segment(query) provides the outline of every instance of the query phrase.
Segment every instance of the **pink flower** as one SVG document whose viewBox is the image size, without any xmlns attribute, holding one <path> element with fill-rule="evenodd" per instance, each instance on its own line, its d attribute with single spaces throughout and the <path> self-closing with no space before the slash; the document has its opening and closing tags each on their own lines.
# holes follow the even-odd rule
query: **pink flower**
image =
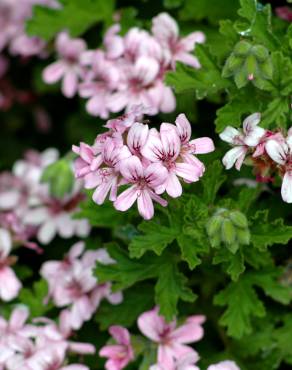
<svg viewBox="0 0 292 370">
<path fill-rule="evenodd" d="M 97 170 L 102 163 L 103 161 L 102 155 L 99 152 L 94 146 L 90 146 L 85 143 L 80 143 L 80 146 L 78 147 L 74 145 L 72 147 L 72 151 L 80 156 L 74 163 L 75 169 L 75 174 L 77 178 L 82 178 L 91 172 Z"/>
<path fill-rule="evenodd" d="M 185 355 L 175 362 L 175 365 L 174 370 L 200 370 L 195 364 L 199 359 L 199 358 L 197 354 L 192 352 Z M 149 370 L 168 370 L 167 368 L 161 365 L 157 364 L 152 366 L 151 366 Z"/>
<path fill-rule="evenodd" d="M 150 339 L 158 344 L 158 365 L 159 365 L 168 370 L 176 370 L 175 362 L 182 359 L 185 356 L 193 354 L 193 355 L 198 357 L 196 351 L 186 344 L 198 341 L 203 337 L 203 329 L 201 325 L 205 320 L 205 316 L 193 316 L 187 319 L 185 323 L 179 327 L 176 328 L 176 322 L 166 323 L 163 317 L 158 315 L 158 308 L 154 308 L 153 310 L 146 312 L 139 316 L 138 321 L 138 326 L 141 332 Z"/>
<path fill-rule="evenodd" d="M 210 365 L 207 370 L 240 370 L 240 369 L 236 364 L 236 363 L 232 361 L 226 360 L 213 365 Z"/>
<path fill-rule="evenodd" d="M 210 138 L 206 137 L 198 138 L 199 139 L 190 140 L 192 131 L 191 130 L 191 126 L 185 114 L 181 114 L 176 118 L 175 123 L 177 127 L 178 134 L 180 138 L 181 144 L 180 156 L 183 160 L 185 162 L 193 165 L 199 169 L 201 169 L 201 173 L 202 175 L 205 169 L 204 164 L 195 157 L 196 154 L 203 154 L 211 152 L 215 150 L 213 142 Z"/>
<path fill-rule="evenodd" d="M 12 247 L 12 241 L 10 235 L 8 231 L 0 228 L 0 298 L 5 301 L 9 301 L 17 297 L 22 286 L 21 282 L 19 280 L 14 272 L 9 265 L 14 261 L 9 255 Z"/>
<path fill-rule="evenodd" d="M 62 79 L 62 91 L 65 96 L 69 98 L 74 96 L 78 89 L 78 79 L 83 76 L 84 71 L 82 66 L 80 64 L 80 59 L 82 54 L 86 48 L 86 43 L 81 39 L 71 39 L 67 32 L 61 32 L 58 36 L 56 42 L 56 47 L 58 54 L 61 59 L 45 68 L 43 72 L 43 78 L 46 83 L 51 84 L 56 82 Z"/>
<path fill-rule="evenodd" d="M 96 188 L 94 192 L 92 197 L 94 201 L 98 204 L 102 204 L 105 200 L 109 192 L 110 193 L 109 200 L 115 201 L 117 196 L 118 182 L 120 174 L 119 172 L 120 162 L 125 159 L 130 157 L 131 154 L 126 146 L 117 145 L 117 142 L 113 139 L 107 138 L 104 145 L 102 152 L 102 157 L 103 165 L 96 171 L 88 174 L 85 178 L 85 188 L 91 189 Z"/>
<path fill-rule="evenodd" d="M 120 370 L 126 367 L 134 358 L 134 352 L 131 345 L 130 334 L 127 329 L 120 326 L 111 326 L 109 330 L 110 333 L 117 343 L 112 345 L 107 345 L 100 349 L 99 355 L 103 357 L 107 357 L 108 359 L 105 365 L 106 370 Z"/>
<path fill-rule="evenodd" d="M 291 7 L 287 6 L 279 6 L 281 7 L 276 7 L 275 10 L 277 16 L 282 19 L 289 22 L 292 22 L 292 12 Z"/>
<path fill-rule="evenodd" d="M 179 31 L 178 26 L 174 19 L 170 15 L 166 13 L 162 13 L 152 19 L 152 32 L 155 37 L 161 44 L 164 49 L 168 49 L 169 55 L 171 59 L 171 63 L 172 67 L 175 67 L 175 62 L 179 61 L 189 65 L 195 68 L 199 68 L 200 64 L 197 58 L 189 52 L 194 50 L 196 43 L 203 43 L 205 40 L 205 35 L 201 32 L 194 32 L 187 36 L 183 38 L 179 38 Z"/>
<path fill-rule="evenodd" d="M 279 165 L 280 169 L 280 173 L 283 174 L 283 179 L 281 189 L 281 194 L 284 201 L 288 203 L 292 203 L 292 136 L 289 134 L 285 142 L 281 142 L 274 140 L 269 140 L 266 144 L 266 149 L 267 153 L 274 162 Z"/>
<path fill-rule="evenodd" d="M 104 40 L 104 44 L 106 51 L 106 57 L 109 59 L 116 59 L 122 56 L 124 52 L 124 41 L 122 37 L 116 34 L 121 31 L 120 30 L 121 28 L 119 24 L 114 24 L 113 26 L 108 29 L 105 35 Z"/>
<path fill-rule="evenodd" d="M 166 181 L 159 189 L 159 193 L 165 191 L 172 197 L 179 197 L 182 193 L 182 187 L 178 178 L 180 177 L 189 182 L 194 182 L 199 180 L 199 178 L 202 174 L 202 168 L 199 166 L 185 162 L 181 159 L 179 157 L 181 150 L 181 141 L 177 130 L 174 125 L 166 123 L 161 123 L 160 132 L 159 134 L 156 129 L 151 129 L 148 138 L 146 145 L 141 150 L 143 156 L 152 162 L 156 162 L 162 164 L 168 171 L 168 175 Z"/>
<path fill-rule="evenodd" d="M 79 89 L 80 96 L 86 98 L 90 98 L 87 103 L 86 106 L 87 111 L 94 116 L 99 116 L 104 119 L 108 118 L 110 109 L 109 105 L 112 100 L 112 92 L 118 87 L 120 76 L 119 69 L 111 61 L 107 60 L 103 51 L 98 50 L 94 52 L 88 52 L 83 55 L 83 65 L 90 65 L 91 69 L 87 74 L 84 81 L 80 84 Z"/>
<path fill-rule="evenodd" d="M 257 147 L 266 132 L 262 127 L 258 127 L 260 120 L 260 113 L 254 113 L 246 118 L 243 123 L 243 131 L 234 128 L 229 126 L 219 135 L 222 140 L 234 146 L 234 148 L 228 151 L 223 158 L 223 163 L 226 169 L 230 169 L 235 163 L 236 170 L 240 170 L 242 164 L 249 149 Z"/>
<path fill-rule="evenodd" d="M 153 163 L 146 167 L 143 166 L 140 160 L 137 156 L 133 156 L 121 162 L 120 166 L 120 170 L 126 182 L 132 184 L 132 186 L 119 195 L 117 199 L 114 203 L 115 209 L 122 211 L 127 211 L 137 200 L 138 210 L 141 216 L 145 219 L 151 219 L 154 214 L 153 200 L 157 202 L 163 206 L 167 206 L 167 201 L 163 199 L 155 193 L 156 189 L 162 185 L 166 181 L 167 175 L 167 171 L 160 163 Z"/>
</svg>

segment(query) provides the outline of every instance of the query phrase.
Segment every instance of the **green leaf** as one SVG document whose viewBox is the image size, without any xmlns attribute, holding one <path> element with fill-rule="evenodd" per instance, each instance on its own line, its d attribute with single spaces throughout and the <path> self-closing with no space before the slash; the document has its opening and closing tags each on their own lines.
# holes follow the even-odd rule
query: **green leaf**
<svg viewBox="0 0 292 370">
<path fill-rule="evenodd" d="M 281 127 L 285 129 L 287 125 L 287 114 L 290 113 L 290 98 L 288 97 L 277 97 L 269 103 L 267 108 L 263 113 L 263 119 L 261 124 L 261 128 L 262 127 L 266 128 Z"/>
<path fill-rule="evenodd" d="M 166 227 L 159 224 L 154 221 L 146 221 L 141 223 L 137 228 L 145 234 L 139 235 L 134 237 L 129 246 L 129 249 L 131 258 L 139 258 L 148 251 L 154 251 L 157 255 L 161 255 L 166 246 L 172 243 L 176 237 L 178 233 L 177 229 L 173 228 Z"/>
<path fill-rule="evenodd" d="M 141 285 L 125 291 L 123 295 L 123 300 L 121 304 L 115 305 L 110 304 L 109 302 L 103 301 L 97 312 L 95 319 L 100 325 L 101 330 L 106 330 L 112 325 L 120 325 L 125 327 L 129 327 L 133 325 L 136 321 L 138 316 L 142 313 L 150 309 L 154 306 L 153 297 L 153 290 L 151 286 L 145 285 Z"/>
<path fill-rule="evenodd" d="M 214 304 L 222 306 L 227 306 L 227 308 L 219 321 L 222 325 L 227 327 L 227 331 L 229 335 L 236 338 L 241 338 L 243 335 L 252 333 L 252 317 L 264 317 L 266 313 L 265 308 L 262 302 L 259 298 L 253 286 L 261 287 L 266 295 L 283 304 L 288 304 L 291 299 L 291 288 L 285 287 L 279 283 L 279 278 L 280 270 L 276 269 L 257 271 L 246 273 L 240 277 L 238 281 L 230 283 L 228 286 L 217 294 L 214 299 Z"/>
<path fill-rule="evenodd" d="M 263 211 L 257 211 L 255 215 L 252 219 L 252 226 L 250 227 L 251 237 L 251 243 L 256 247 L 254 248 L 263 249 L 274 244 L 287 244 L 292 237 L 292 226 L 284 225 L 283 219 L 279 219 L 272 221 L 272 222 L 268 220 L 268 209 Z"/>
<path fill-rule="evenodd" d="M 235 254 L 224 248 L 221 248 L 215 255 L 212 261 L 213 264 L 223 264 L 223 271 L 226 271 L 230 276 L 233 281 L 237 281 L 239 277 L 245 270 L 244 257 L 242 251 L 240 250 Z"/>
<path fill-rule="evenodd" d="M 109 255 L 118 263 L 109 265 L 104 265 L 97 262 L 95 273 L 100 283 L 113 282 L 113 287 L 115 291 L 118 290 L 128 288 L 140 281 L 156 277 L 164 256 L 157 258 L 146 256 L 138 261 L 134 261 L 129 258 L 127 253 L 123 250 L 115 243 L 107 244 Z"/>
<path fill-rule="evenodd" d="M 189 0 L 185 0 L 185 4 L 183 9 L 181 10 L 180 15 L 181 19 L 186 20 L 193 20 L 200 21 L 206 19 L 212 23 L 218 23 L 222 19 L 229 18 L 234 18 L 236 15 L 236 11 L 238 8 L 239 4 L 238 0 L 224 0 L 224 6 L 216 0 L 195 0 L 197 1 Z"/>
<path fill-rule="evenodd" d="M 212 164 L 208 166 L 206 171 L 202 180 L 203 190 L 203 198 L 207 205 L 208 204 L 213 204 L 215 200 L 217 192 L 226 179 L 227 177 L 228 176 L 222 174 L 223 167 L 220 161 L 216 159 Z"/>
<path fill-rule="evenodd" d="M 220 70 L 205 46 L 199 44 L 196 48 L 196 54 L 201 64 L 201 68 L 199 69 L 190 68 L 180 63 L 178 63 L 175 71 L 168 72 L 166 75 L 166 83 L 170 86 L 174 88 L 177 93 L 181 93 L 190 90 L 195 90 L 198 99 L 201 99 L 207 95 L 211 95 L 226 88 L 231 83 L 226 79 L 222 79 Z"/>
<path fill-rule="evenodd" d="M 127 220 L 130 215 L 127 213 L 117 212 L 114 208 L 111 202 L 105 202 L 102 206 L 98 205 L 89 197 L 87 201 L 81 203 L 80 205 L 81 211 L 74 217 L 80 219 L 87 218 L 91 225 L 96 227 L 111 228 L 118 226 L 127 224 Z"/>
<path fill-rule="evenodd" d="M 95 24 L 102 21 L 110 22 L 114 6 L 114 0 L 109 0 L 105 1 L 101 0 L 62 0 L 62 5 L 60 9 L 52 9 L 39 5 L 34 5 L 32 18 L 27 21 L 26 31 L 31 36 L 37 36 L 47 41 L 49 41 L 58 33 L 63 30 L 68 30 L 71 36 L 74 37 L 81 35 L 88 29 Z"/>
<path fill-rule="evenodd" d="M 52 309 L 53 305 L 51 303 L 45 304 L 45 300 L 48 294 L 48 286 L 46 280 L 39 280 L 33 284 L 32 289 L 27 288 L 23 288 L 20 292 L 19 299 L 22 303 L 28 306 L 30 310 L 30 316 L 35 317 L 44 316 L 48 311 Z"/>
<path fill-rule="evenodd" d="M 190 237 L 186 235 L 183 234 L 177 237 L 177 241 L 181 251 L 181 255 L 182 259 L 188 263 L 190 269 L 194 269 L 195 267 L 201 263 L 201 259 L 197 256 L 198 251 L 197 246 L 197 241 Z"/>
<path fill-rule="evenodd" d="M 239 33 L 243 36 L 252 36 L 256 42 L 265 45 L 270 51 L 274 50 L 280 46 L 280 42 L 274 34 L 272 30 L 271 18 L 272 16 L 271 7 L 270 3 L 264 6 L 257 2 L 257 0 L 240 0 L 241 7 L 238 12 L 239 15 L 247 20 L 247 23 L 237 22 L 238 26 L 239 25 L 238 29 Z"/>
<path fill-rule="evenodd" d="M 224 306 L 227 305 L 227 308 L 223 315 L 220 319 L 220 323 L 224 326 L 226 326 L 228 335 L 237 338 L 241 338 L 244 334 L 248 334 L 252 332 L 251 317 L 263 317 L 265 314 L 265 309 L 263 304 L 259 299 L 249 280 L 243 276 L 236 282 L 230 283 L 225 289 L 221 291 L 215 296 L 214 301 L 216 305 Z"/>
<path fill-rule="evenodd" d="M 259 195 L 261 190 L 260 191 L 260 187 L 254 188 L 249 188 L 243 187 L 240 192 L 239 195 L 237 203 L 237 209 L 244 213 L 247 213 L 251 206 L 255 201 Z"/>
<path fill-rule="evenodd" d="M 196 299 L 196 295 L 187 286 L 188 279 L 179 271 L 177 265 L 173 263 L 166 263 L 161 266 L 160 269 L 158 281 L 155 287 L 155 299 L 156 303 L 160 308 L 160 313 L 169 321 L 173 320 L 176 315 L 178 314 L 177 307 L 178 300 L 180 299 L 187 302 L 192 302 Z"/>
<path fill-rule="evenodd" d="M 163 0 L 163 4 L 165 8 L 169 9 L 176 8 L 182 5 L 182 4 L 184 0 Z"/>
<path fill-rule="evenodd" d="M 217 117 L 215 121 L 216 128 L 216 132 L 220 133 L 228 126 L 239 127 L 242 125 L 242 121 L 243 117 L 247 115 L 256 111 L 260 111 L 259 101 L 254 97 L 254 92 L 247 88 L 244 92 L 236 92 L 236 96 L 229 101 L 226 105 L 216 111 Z"/>
</svg>

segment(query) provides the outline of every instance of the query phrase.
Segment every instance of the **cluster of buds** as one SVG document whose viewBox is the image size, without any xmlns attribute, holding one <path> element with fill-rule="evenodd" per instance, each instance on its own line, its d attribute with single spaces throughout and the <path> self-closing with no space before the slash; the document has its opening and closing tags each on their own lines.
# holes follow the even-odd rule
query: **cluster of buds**
<svg viewBox="0 0 292 370">
<path fill-rule="evenodd" d="M 93 274 L 93 270 L 97 261 L 106 265 L 116 263 L 110 257 L 105 249 L 90 250 L 84 251 L 86 245 L 82 242 L 78 242 L 72 246 L 62 261 L 48 261 L 43 264 L 40 272 L 42 277 L 47 281 L 49 288 L 49 294 L 48 298 L 51 298 L 56 307 L 63 307 L 68 317 L 68 324 L 73 330 L 80 329 L 84 322 L 90 320 L 97 309 L 102 299 L 106 298 L 111 304 L 120 304 L 123 298 L 122 292 L 112 293 L 110 283 L 104 284 L 98 284 L 98 280 Z"/>
<path fill-rule="evenodd" d="M 170 87 L 166 86 L 163 81 L 166 72 L 175 68 L 176 60 L 198 69 L 200 65 L 195 56 L 190 53 L 195 49 L 195 44 L 204 42 L 206 36 L 201 32 L 194 32 L 185 37 L 180 38 L 178 26 L 174 19 L 166 13 L 161 13 L 152 20 L 151 33 L 136 27 L 132 28 L 123 36 L 119 36 L 120 26 L 116 23 L 106 32 L 103 42 L 103 49 L 88 50 L 84 39 L 71 39 L 67 32 L 60 33 L 56 40 L 56 48 L 59 59 L 47 67 L 43 73 L 44 81 L 49 84 L 62 80 L 62 92 L 68 98 L 72 97 L 78 92 L 81 97 L 88 99 L 86 106 L 87 111 L 92 115 L 107 119 L 110 112 L 118 112 L 124 109 L 129 110 L 134 105 L 142 104 L 153 107 L 152 114 L 160 112 L 172 112 L 175 108 L 175 97 Z"/>
<path fill-rule="evenodd" d="M 210 242 L 213 248 L 217 248 L 223 243 L 232 253 L 236 253 L 240 246 L 241 245 L 248 245 L 250 241 L 250 234 L 248 226 L 248 222 L 244 214 L 238 211 L 230 211 L 226 209 L 220 208 L 215 213 L 210 219 L 206 227 Z"/>
<path fill-rule="evenodd" d="M 255 86 L 263 80 L 271 79 L 273 74 L 273 67 L 271 59 L 269 53 L 268 49 L 261 45 L 253 45 L 246 41 L 241 41 L 236 44 L 232 53 L 227 59 L 222 73 L 223 77 L 229 77 L 233 76 L 236 84 L 238 88 L 245 86 L 250 80 Z"/>
<path fill-rule="evenodd" d="M 226 127 L 224 131 L 220 134 L 220 138 L 234 147 L 226 153 L 223 159 L 223 163 L 226 169 L 230 169 L 235 163 L 236 170 L 240 170 L 241 166 L 244 161 L 254 167 L 257 182 L 272 182 L 274 179 L 273 175 L 276 174 L 283 178 L 281 190 L 282 199 L 288 203 L 292 203 L 292 132 L 291 127 L 288 131 L 286 136 L 278 130 L 274 131 L 266 130 L 258 126 L 261 118 L 260 113 L 254 113 L 246 118 L 243 123 L 243 130 L 236 129 L 230 126 Z"/>
<path fill-rule="evenodd" d="M 140 332 L 157 347 L 156 363 L 149 368 L 151 370 L 200 370 L 197 364 L 200 358 L 198 352 L 188 345 L 202 339 L 204 332 L 202 325 L 205 321 L 205 317 L 201 315 L 190 316 L 178 327 L 176 320 L 169 323 L 158 313 L 159 309 L 157 307 L 138 316 L 137 324 Z M 104 367 L 108 370 L 122 370 L 140 354 L 149 347 L 149 343 L 141 338 L 138 347 L 135 342 L 139 342 L 137 336 L 131 336 L 127 329 L 119 326 L 111 326 L 109 331 L 116 343 L 107 345 L 100 350 L 99 355 L 108 359 Z M 232 361 L 227 360 L 214 365 L 210 365 L 207 370 L 239 370 L 238 366 Z"/>
<path fill-rule="evenodd" d="M 145 219 L 153 218 L 154 212 L 153 201 L 157 202 L 163 206 L 167 206 L 167 201 L 160 196 L 164 192 L 174 198 L 182 195 L 182 187 L 179 178 L 188 183 L 197 182 L 203 174 L 205 169 L 203 164 L 195 155 L 214 151 L 214 146 L 212 140 L 206 137 L 191 140 L 191 125 L 184 114 L 180 114 L 176 119 L 175 124 L 162 123 L 159 131 L 154 128 L 149 129 L 148 125 L 142 122 L 140 118 L 142 113 L 148 113 L 142 107 L 136 107 L 132 112 L 116 119 L 109 120 L 105 126 L 109 131 L 97 136 L 92 147 L 82 142 L 79 147 L 73 145 L 73 151 L 80 156 L 75 163 L 75 173 L 77 177 L 84 179 L 85 189 L 95 189 L 92 198 L 99 205 L 103 203 L 108 195 L 117 210 L 126 211 L 137 201 L 139 213 Z M 118 195 L 118 188 L 122 185 L 129 185 L 128 189 Z"/>
<path fill-rule="evenodd" d="M 1 370 L 45 370 L 49 369 L 64 370 L 90 370 L 87 366 L 79 364 L 68 364 L 67 357 L 70 353 L 82 355 L 95 353 L 95 348 L 92 344 L 80 342 L 74 342 L 69 339 L 74 334 L 70 327 L 70 318 L 65 310 L 60 316 L 58 324 L 54 321 L 44 317 L 34 319 L 33 323 L 26 323 L 29 316 L 29 312 L 25 306 L 19 306 L 14 309 L 8 321 L 5 318 L 0 316 L 0 366 Z"/>
</svg>

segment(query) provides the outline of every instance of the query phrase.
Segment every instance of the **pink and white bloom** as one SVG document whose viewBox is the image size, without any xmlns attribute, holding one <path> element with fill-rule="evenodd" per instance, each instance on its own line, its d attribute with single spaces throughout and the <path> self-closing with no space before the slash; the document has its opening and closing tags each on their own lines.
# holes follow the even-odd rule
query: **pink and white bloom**
<svg viewBox="0 0 292 370">
<path fill-rule="evenodd" d="M 159 163 L 153 163 L 144 168 L 140 160 L 137 156 L 133 156 L 121 162 L 120 166 L 120 170 L 126 182 L 132 184 L 132 186 L 119 195 L 114 204 L 114 206 L 117 210 L 124 211 L 128 210 L 137 200 L 138 210 L 142 217 L 147 220 L 152 218 L 154 214 L 153 200 L 165 207 L 167 205 L 167 201 L 162 198 L 155 193 L 156 189 L 162 185 L 166 181 L 167 175 L 167 170 Z"/>
<path fill-rule="evenodd" d="M 190 123 L 185 115 L 186 114 L 179 114 L 176 119 L 175 122 L 181 143 L 180 156 L 183 160 L 185 162 L 193 165 L 201 170 L 202 175 L 205 169 L 205 168 L 203 163 L 197 159 L 195 155 L 200 154 L 204 154 L 209 153 L 215 150 L 214 144 L 211 138 L 206 137 L 198 138 L 190 141 L 192 132 Z"/>
<path fill-rule="evenodd" d="M 197 58 L 191 53 L 195 48 L 196 43 L 205 43 L 205 37 L 204 33 L 200 32 L 194 32 L 185 37 L 179 38 L 179 30 L 178 26 L 176 22 L 168 13 L 162 13 L 152 19 L 152 32 L 154 36 L 160 43 L 163 47 L 164 51 L 168 53 L 171 60 L 172 67 L 175 67 L 175 62 L 178 61 L 186 64 L 191 66 L 195 68 L 199 68 L 200 64 Z"/>
<path fill-rule="evenodd" d="M 240 370 L 240 369 L 236 364 L 236 363 L 232 361 L 226 360 L 227 361 L 223 361 L 216 364 L 210 365 L 207 370 Z"/>
<path fill-rule="evenodd" d="M 226 169 L 230 169 L 235 164 L 236 169 L 240 170 L 243 162 L 250 148 L 256 148 L 265 134 L 266 130 L 258 126 L 261 118 L 260 113 L 254 113 L 246 118 L 243 123 L 243 130 L 239 130 L 234 128 L 230 126 L 226 127 L 224 131 L 219 135 L 222 140 L 234 146 L 234 148 L 228 151 L 224 156 L 222 161 Z"/>
<path fill-rule="evenodd" d="M 266 150 L 271 159 L 279 166 L 280 172 L 283 178 L 281 189 L 281 194 L 284 201 L 288 203 L 292 203 L 292 137 L 288 132 L 288 136 L 285 142 L 280 142 L 276 140 L 269 140 L 266 144 Z"/>
<path fill-rule="evenodd" d="M 105 370 L 120 370 L 126 367 L 128 363 L 134 360 L 134 352 L 131 343 L 130 334 L 128 330 L 120 326 L 110 326 L 109 332 L 116 342 L 116 344 L 110 344 L 102 347 L 99 353 L 100 356 L 108 358 L 108 359 L 105 365 Z"/>
<path fill-rule="evenodd" d="M 193 316 L 188 318 L 183 325 L 177 327 L 176 322 L 166 323 L 164 318 L 158 314 L 158 308 L 154 308 L 153 310 L 146 312 L 139 316 L 138 321 L 138 326 L 141 332 L 152 341 L 158 344 L 158 365 L 159 365 L 168 370 L 175 370 L 176 362 L 180 360 L 185 356 L 189 355 L 198 356 L 196 351 L 191 347 L 186 344 L 189 344 L 198 341 L 202 338 L 204 333 L 202 325 L 205 320 L 205 316 Z"/>
<path fill-rule="evenodd" d="M 165 191 L 172 197 L 179 197 L 182 193 L 182 187 L 178 177 L 182 178 L 188 182 L 194 182 L 198 181 L 203 171 L 202 167 L 196 164 L 184 162 L 179 156 L 181 152 L 181 141 L 177 130 L 174 125 L 167 123 L 162 123 L 159 132 L 155 129 L 150 130 L 147 142 L 141 151 L 144 157 L 148 159 L 149 161 L 162 164 L 168 171 L 168 175 L 166 181 L 159 189 L 159 193 Z"/>
<path fill-rule="evenodd" d="M 194 364 L 199 360 L 199 356 L 195 353 L 189 353 L 183 356 L 175 362 L 174 370 L 201 370 Z M 167 368 L 161 365 L 157 364 L 156 365 L 152 365 L 149 370 L 168 370 Z"/>
<path fill-rule="evenodd" d="M 86 105 L 86 108 L 89 113 L 94 116 L 99 116 L 104 119 L 108 118 L 110 109 L 110 103 L 112 100 L 112 93 L 118 86 L 120 78 L 120 71 L 111 61 L 107 60 L 104 51 L 98 50 L 94 52 L 86 52 L 83 56 L 83 64 L 85 65 L 89 64 L 91 68 L 89 72 L 87 73 L 83 82 L 79 86 L 79 92 L 80 96 L 89 99 Z"/>
<path fill-rule="evenodd" d="M 57 61 L 45 68 L 43 72 L 43 78 L 46 83 L 51 84 L 55 83 L 62 79 L 62 91 L 65 96 L 69 98 L 73 97 L 76 93 L 78 89 L 78 80 L 82 77 L 84 73 L 84 69 L 81 65 L 81 54 L 85 51 L 86 45 L 85 41 L 81 39 L 71 39 L 67 32 L 61 32 L 58 36 L 56 42 L 56 49 L 60 60 Z"/>
<path fill-rule="evenodd" d="M 0 228 L 0 298 L 4 301 L 9 301 L 17 297 L 22 286 L 21 282 L 20 282 L 15 273 L 10 266 L 14 261 L 13 257 L 9 257 L 12 246 L 12 242 L 11 237 L 8 231 Z"/>
</svg>

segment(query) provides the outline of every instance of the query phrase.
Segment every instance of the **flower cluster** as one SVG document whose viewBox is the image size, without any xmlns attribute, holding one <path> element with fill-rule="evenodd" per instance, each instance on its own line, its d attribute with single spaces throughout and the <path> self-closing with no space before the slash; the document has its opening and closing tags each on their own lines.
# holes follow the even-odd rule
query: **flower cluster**
<svg viewBox="0 0 292 370">
<path fill-rule="evenodd" d="M 204 333 L 202 326 L 206 318 L 200 315 L 188 317 L 182 325 L 178 327 L 175 320 L 168 324 L 163 317 L 159 315 L 157 307 L 149 311 L 140 315 L 137 321 L 138 327 L 142 334 L 157 345 L 157 363 L 151 366 L 149 370 L 199 370 L 196 364 L 199 360 L 199 354 L 188 344 L 201 340 Z M 108 370 L 120 370 L 126 367 L 129 363 L 135 359 L 135 353 L 128 330 L 119 326 L 111 326 L 109 332 L 117 343 L 104 346 L 99 353 L 100 356 L 108 358 L 105 367 Z M 224 361 L 217 364 L 209 366 L 207 370 L 239 370 L 238 366 L 232 361 Z"/>
<path fill-rule="evenodd" d="M 236 169 L 239 171 L 243 163 L 246 158 L 246 163 L 251 163 L 254 167 L 257 181 L 262 182 L 274 181 L 273 174 L 277 173 L 283 178 L 281 192 L 283 200 L 288 203 L 292 203 L 292 131 L 290 128 L 286 136 L 279 130 L 274 131 L 266 130 L 258 126 L 260 122 L 260 113 L 254 113 L 246 118 L 243 123 L 243 130 L 239 130 L 229 126 L 220 134 L 220 138 L 234 147 L 226 153 L 223 159 L 223 163 L 228 170 L 235 164 Z"/>
<path fill-rule="evenodd" d="M 20 160 L 15 163 L 12 172 L 4 172 L 0 174 L 0 298 L 7 301 L 11 300 L 17 296 L 21 285 L 10 266 L 15 263 L 16 258 L 9 255 L 13 248 L 24 246 L 39 252 L 42 251 L 34 241 L 35 237 L 40 243 L 45 244 L 49 243 L 57 233 L 64 238 L 68 238 L 74 235 L 83 236 L 87 236 L 90 230 L 89 221 L 82 219 L 76 220 L 71 217 L 78 211 L 79 204 L 83 197 L 81 190 L 82 185 L 80 181 L 76 181 L 74 190 L 60 199 L 51 196 L 48 185 L 41 183 L 41 178 L 44 168 L 57 160 L 59 153 L 53 148 L 40 153 L 31 150 L 27 152 L 24 160 Z"/>
<path fill-rule="evenodd" d="M 68 339 L 73 333 L 70 327 L 70 318 L 65 310 L 60 316 L 58 325 L 52 320 L 43 317 L 34 320 L 33 324 L 26 324 L 29 313 L 25 306 L 19 306 L 14 309 L 8 321 L 0 316 L 0 370 L 45 370 L 49 369 L 60 370 L 89 370 L 88 366 L 77 364 L 68 365 L 66 359 L 67 353 L 73 353 L 82 355 L 95 353 L 95 347 L 89 343 L 73 342 Z"/>
<path fill-rule="evenodd" d="M 142 104 L 153 107 L 152 115 L 160 112 L 172 112 L 175 108 L 175 98 L 171 88 L 166 86 L 163 81 L 165 74 L 168 70 L 174 69 L 176 61 L 182 62 L 195 68 L 199 68 L 200 64 L 195 56 L 191 52 L 195 49 L 195 44 L 204 42 L 206 36 L 201 32 L 194 32 L 185 37 L 180 37 L 178 26 L 174 19 L 166 13 L 161 13 L 152 20 L 151 33 L 139 28 L 131 28 L 123 37 L 118 34 L 120 27 L 117 23 L 106 32 L 103 42 L 103 49 L 88 50 L 85 41 L 81 39 L 71 39 L 67 32 L 60 33 L 56 40 L 56 48 L 59 60 L 48 66 L 43 73 L 44 81 L 49 84 L 62 80 L 62 91 L 65 96 L 70 98 L 78 92 L 81 97 L 88 99 L 86 106 L 88 112 L 92 115 L 107 119 L 110 112 L 118 112 L 124 109 L 129 110 L 135 105 Z"/>
<path fill-rule="evenodd" d="M 148 125 L 138 121 L 142 113 L 147 113 L 140 107 L 136 107 L 130 113 L 116 119 L 110 120 L 105 126 L 110 130 L 97 136 L 92 147 L 82 142 L 79 147 L 73 145 L 73 151 L 80 156 L 75 163 L 75 173 L 78 178 L 83 178 L 86 189 L 95 189 L 92 198 L 98 204 L 102 204 L 108 195 L 117 210 L 126 211 L 137 201 L 139 213 L 145 219 L 151 219 L 154 214 L 153 200 L 163 206 L 167 206 L 167 201 L 159 195 L 165 192 L 174 199 L 182 194 L 182 187 L 179 178 L 188 183 L 196 182 L 203 175 L 205 168 L 202 162 L 197 159 L 195 155 L 214 151 L 214 146 L 212 140 L 206 137 L 191 140 L 191 125 L 184 114 L 180 114 L 176 119 L 175 124 L 162 123 L 159 131 L 154 128 L 149 129 Z M 130 186 L 118 196 L 118 188 L 121 184 Z"/>
<path fill-rule="evenodd" d="M 25 32 L 25 21 L 32 16 L 32 5 L 38 4 L 55 8 L 59 6 L 57 1 L 53 0 L 23 0 L 19 2 L 18 0 L 0 0 L 0 27 L 1 31 L 0 38 L 0 52 L 2 52 L 6 47 L 11 55 L 18 55 L 26 57 L 36 55 L 40 56 L 44 55 L 44 50 L 46 43 L 38 37 L 29 37 Z"/>
<path fill-rule="evenodd" d="M 40 272 L 43 278 L 48 282 L 49 290 L 49 298 L 52 298 L 54 304 L 58 307 L 66 307 L 64 311 L 68 317 L 68 325 L 73 329 L 80 329 L 84 322 L 90 320 L 98 307 L 102 299 L 106 298 L 111 304 L 117 304 L 121 302 L 123 297 L 121 292 L 111 293 L 111 287 L 109 283 L 105 284 L 98 284 L 97 278 L 93 276 L 93 269 L 97 261 L 104 264 L 111 264 L 116 262 L 110 258 L 105 249 L 91 250 L 84 251 L 85 246 L 83 242 L 79 242 L 72 246 L 68 253 L 62 261 L 48 261 L 43 264 Z"/>
</svg>

